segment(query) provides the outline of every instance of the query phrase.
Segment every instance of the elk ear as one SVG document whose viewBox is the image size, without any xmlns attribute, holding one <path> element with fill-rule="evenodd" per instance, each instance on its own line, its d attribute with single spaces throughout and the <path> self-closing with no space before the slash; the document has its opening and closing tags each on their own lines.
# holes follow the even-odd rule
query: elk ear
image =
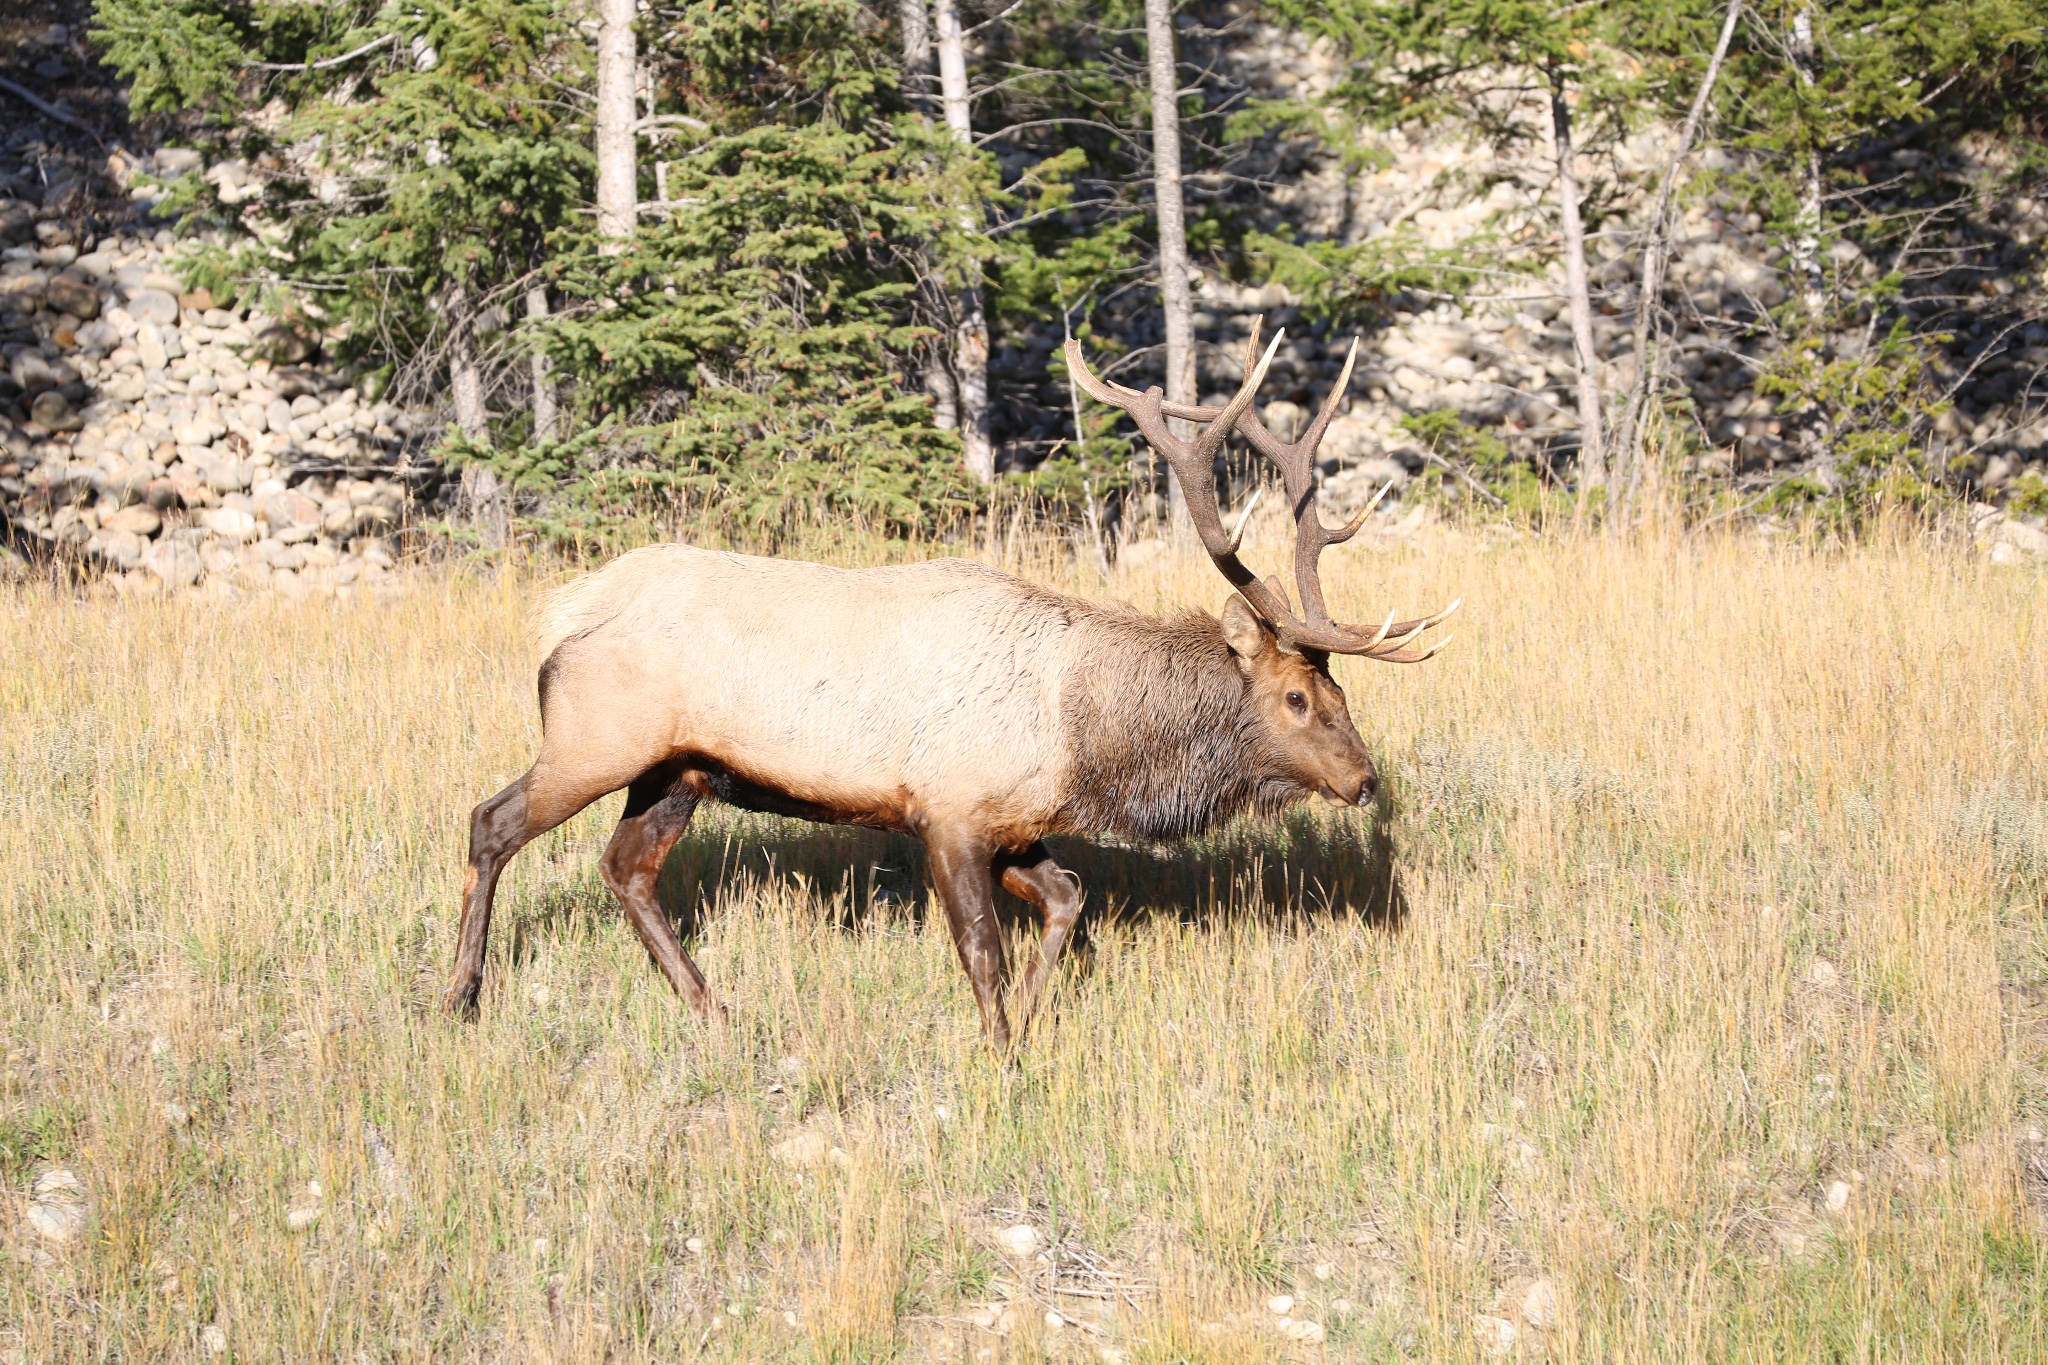
<svg viewBox="0 0 2048 1365">
<path fill-rule="evenodd" d="M 1233 593 L 1224 606 L 1221 619 L 1225 641 L 1234 654 L 1245 660 L 1255 659 L 1276 643 L 1275 636 L 1242 595 Z"/>
</svg>

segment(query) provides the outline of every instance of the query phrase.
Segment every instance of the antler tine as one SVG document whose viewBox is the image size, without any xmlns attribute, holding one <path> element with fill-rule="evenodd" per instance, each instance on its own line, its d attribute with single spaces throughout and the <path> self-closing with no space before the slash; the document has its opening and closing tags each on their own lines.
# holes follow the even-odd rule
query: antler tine
<svg viewBox="0 0 2048 1365">
<path fill-rule="evenodd" d="M 1254 408 L 1257 393 L 1285 332 L 1277 332 L 1261 356 L 1258 350 L 1260 323 L 1255 322 L 1247 343 L 1245 377 L 1236 396 L 1222 408 L 1166 402 L 1157 386 L 1141 392 L 1100 380 L 1087 369 L 1078 340 L 1068 339 L 1065 350 L 1071 376 L 1085 393 L 1130 413 L 1146 440 L 1175 469 L 1193 523 L 1216 567 L 1290 647 L 1365 656 L 1390 662 L 1419 662 L 1439 651 L 1448 640 L 1419 651 L 1407 648 L 1459 607 L 1459 601 L 1429 617 L 1397 622 L 1391 613 L 1375 634 L 1331 620 L 1322 596 L 1317 565 L 1322 549 L 1351 539 L 1393 486 L 1390 481 L 1344 527 L 1332 529 L 1322 524 L 1317 508 L 1313 455 L 1342 402 L 1355 367 L 1359 343 L 1354 337 L 1339 379 L 1308 429 L 1297 442 L 1282 443 L 1267 430 Z M 1257 495 L 1247 505 L 1233 530 L 1225 530 L 1215 488 L 1213 454 L 1233 429 L 1240 430 L 1258 452 L 1278 467 L 1296 516 L 1295 576 L 1303 614 L 1294 615 L 1284 588 L 1275 578 L 1259 579 L 1237 556 Z M 1165 425 L 1168 417 L 1205 424 L 1192 443 L 1173 436 Z"/>
<path fill-rule="evenodd" d="M 1263 492 L 1263 487 L 1255 489 L 1239 518 L 1236 529 L 1232 532 L 1228 546 L 1228 552 L 1234 555 L 1238 549 L 1253 510 Z"/>
<path fill-rule="evenodd" d="M 1070 338 L 1064 346 L 1071 376 L 1080 387 L 1096 399 L 1128 411 L 1149 445 L 1168 462 L 1178 477 L 1189 516 L 1213 562 L 1235 588 L 1246 594 L 1256 609 L 1276 620 L 1284 616 L 1284 598 L 1277 603 L 1235 554 L 1245 523 L 1241 520 L 1236 535 L 1225 531 L 1215 488 L 1214 453 L 1254 401 L 1285 332 L 1277 333 L 1262 355 L 1257 351 L 1261 324 L 1255 320 L 1247 343 L 1245 376 L 1237 395 L 1221 410 L 1166 403 L 1156 385 L 1142 393 L 1102 381 L 1088 370 L 1078 341 Z M 1163 419 L 1167 416 L 1195 416 L 1207 423 L 1192 443 L 1173 436 Z"/>
</svg>

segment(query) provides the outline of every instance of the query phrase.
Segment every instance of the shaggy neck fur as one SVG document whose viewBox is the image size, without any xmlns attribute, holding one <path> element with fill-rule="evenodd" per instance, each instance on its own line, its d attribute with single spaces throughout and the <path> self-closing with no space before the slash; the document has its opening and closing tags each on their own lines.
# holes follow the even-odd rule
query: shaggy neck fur
<svg viewBox="0 0 2048 1365">
<path fill-rule="evenodd" d="M 1082 627 L 1095 636 L 1087 653 L 1091 667 L 1076 670 L 1062 699 L 1064 731 L 1073 764 L 1072 786 L 1061 810 L 1061 825 L 1072 833 L 1117 833 L 1149 840 L 1178 839 L 1203 832 L 1248 808 L 1268 814 L 1309 792 L 1282 772 L 1251 706 L 1248 685 L 1214 618 L 1196 613 L 1167 621 L 1126 612 L 1101 612 Z"/>
</svg>

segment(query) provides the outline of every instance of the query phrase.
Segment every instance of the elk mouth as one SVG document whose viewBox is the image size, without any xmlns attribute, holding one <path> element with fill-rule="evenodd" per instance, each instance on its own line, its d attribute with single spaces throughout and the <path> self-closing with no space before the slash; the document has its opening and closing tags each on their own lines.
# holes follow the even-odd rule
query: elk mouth
<svg viewBox="0 0 2048 1365">
<path fill-rule="evenodd" d="M 1320 795 L 1333 804 L 1342 807 L 1354 807 L 1359 804 L 1358 797 L 1346 797 L 1330 784 L 1325 783 L 1319 789 Z"/>
</svg>

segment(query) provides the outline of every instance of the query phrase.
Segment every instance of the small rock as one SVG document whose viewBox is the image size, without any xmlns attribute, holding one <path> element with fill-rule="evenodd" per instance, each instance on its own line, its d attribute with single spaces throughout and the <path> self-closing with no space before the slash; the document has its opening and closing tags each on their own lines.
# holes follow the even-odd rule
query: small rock
<svg viewBox="0 0 2048 1365">
<path fill-rule="evenodd" d="M 1296 1301 L 1291 1295 L 1282 1294 L 1269 1297 L 1266 1306 L 1273 1315 L 1284 1317 L 1290 1314 Z"/>
<path fill-rule="evenodd" d="M 695 1255 L 702 1255 L 706 1249 L 706 1241 L 701 1237 L 693 1236 L 685 1240 L 685 1249 Z"/>
<path fill-rule="evenodd" d="M 197 149 L 181 147 L 163 147 L 155 153 L 155 163 L 158 176 L 166 178 L 178 178 L 197 170 L 203 165 L 203 154 Z"/>
<path fill-rule="evenodd" d="M 1046 1327 L 1051 1330 L 1056 1330 L 1064 1326 L 1065 1320 L 1057 1311 L 1048 1310 L 1044 1316 L 1044 1322 Z"/>
<path fill-rule="evenodd" d="M 32 1187 L 31 1203 L 22 1217 L 29 1229 L 44 1241 L 54 1245 L 68 1245 L 81 1239 L 88 1223 L 88 1203 L 84 1185 L 72 1171 L 62 1168 L 52 1168 L 41 1175 Z"/>
<path fill-rule="evenodd" d="M 203 571 L 203 564 L 197 550 L 186 541 L 165 538 L 154 542 L 143 558 L 143 567 L 170 588 L 185 588 L 196 582 Z"/>
<path fill-rule="evenodd" d="M 178 300 L 165 290 L 144 287 L 131 294 L 126 304 L 126 310 L 137 322 L 158 326 L 175 326 L 179 316 Z"/>
<path fill-rule="evenodd" d="M 1812 985 L 1823 989 L 1833 987 L 1839 981 L 1839 971 L 1832 963 L 1824 959 L 1816 958 L 1809 967 L 1808 980 Z"/>
<path fill-rule="evenodd" d="M 251 513 L 232 507 L 222 507 L 204 513 L 201 519 L 207 529 L 220 538 L 240 543 L 253 542 L 257 537 L 257 520 Z"/>
<path fill-rule="evenodd" d="M 147 544 L 143 536 L 130 532 L 103 528 L 88 544 L 88 551 L 95 549 L 107 562 L 124 571 L 140 568 Z"/>
<path fill-rule="evenodd" d="M 1473 1321 L 1473 1335 L 1476 1343 L 1482 1351 L 1490 1355 L 1506 1355 L 1513 1351 L 1519 1331 L 1514 1324 L 1506 1319 L 1487 1315 L 1476 1315 Z"/>
<path fill-rule="evenodd" d="M 771 1157 L 782 1164 L 794 1168 L 812 1167 L 826 1160 L 831 1145 L 822 1134 L 807 1131 L 796 1134 L 775 1145 L 770 1151 Z"/>
<path fill-rule="evenodd" d="M 208 1356 L 217 1356 L 225 1354 L 228 1348 L 228 1338 L 223 1328 L 216 1324 L 208 1323 L 200 1329 L 200 1344 Z"/>
<path fill-rule="evenodd" d="M 1308 1344 L 1319 1344 L 1325 1340 L 1325 1329 L 1318 1322 L 1288 1318 L 1282 1318 L 1279 1325 L 1280 1332 L 1291 1339 Z"/>
<path fill-rule="evenodd" d="M 187 1108 L 175 1100 L 169 1100 L 160 1107 L 160 1114 L 168 1125 L 174 1129 L 182 1130 L 189 1126 L 192 1116 Z"/>
<path fill-rule="evenodd" d="M 1516 1300 L 1515 1306 L 1524 1325 L 1548 1332 L 1558 1321 L 1558 1299 L 1554 1282 L 1548 1276 L 1538 1278 L 1522 1289 Z"/>
<path fill-rule="evenodd" d="M 145 503 L 140 502 L 124 508 L 102 521 L 106 530 L 124 532 L 145 538 L 153 537 L 161 530 L 162 518 L 158 511 Z"/>
<path fill-rule="evenodd" d="M 1354 1311 L 1355 1306 L 1349 1299 L 1341 1297 L 1331 1301 L 1329 1307 L 1331 1312 L 1340 1317 L 1347 1316 Z"/>
<path fill-rule="evenodd" d="M 1847 1210 L 1852 1193 L 1850 1185 L 1846 1181 L 1836 1180 L 1827 1187 L 1826 1202 L 1830 1212 L 1840 1214 Z"/>
<path fill-rule="evenodd" d="M 286 1215 L 286 1226 L 290 1232 L 301 1233 L 308 1231 L 318 1224 L 322 1210 L 317 1206 L 311 1206 L 292 1209 Z"/>
<path fill-rule="evenodd" d="M 1318 1281 L 1327 1281 L 1334 1277 L 1336 1266 L 1329 1262 L 1323 1262 L 1316 1265 L 1313 1272 Z"/>
<path fill-rule="evenodd" d="M 1036 1254 L 1044 1245 L 1041 1235 L 1032 1225 L 1021 1223 L 1002 1229 L 996 1236 L 996 1244 L 1007 1254 L 1018 1259 L 1026 1259 Z"/>
<path fill-rule="evenodd" d="M 30 409 L 30 420 L 49 428 L 52 432 L 75 431 L 84 424 L 73 413 L 69 402 L 62 393 L 53 388 L 36 395 Z"/>
<path fill-rule="evenodd" d="M 90 320 L 98 315 L 100 303 L 98 291 L 87 281 L 66 275 L 59 275 L 51 280 L 45 290 L 46 305 L 81 320 Z"/>
</svg>

